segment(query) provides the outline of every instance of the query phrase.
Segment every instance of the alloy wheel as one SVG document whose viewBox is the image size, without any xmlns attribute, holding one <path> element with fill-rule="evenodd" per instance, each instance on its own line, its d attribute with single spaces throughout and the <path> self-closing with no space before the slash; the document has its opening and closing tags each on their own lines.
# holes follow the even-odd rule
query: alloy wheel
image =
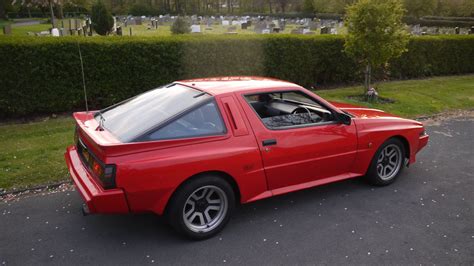
<svg viewBox="0 0 474 266">
<path fill-rule="evenodd" d="M 401 150 L 399 146 L 394 144 L 388 145 L 381 151 L 377 160 L 377 173 L 382 180 L 389 180 L 395 177 L 399 171 L 401 166 L 402 158 L 402 154 Z"/>
<path fill-rule="evenodd" d="M 184 205 L 183 212 L 182 212 L 184 223 L 189 230 L 199 233 L 205 233 L 214 229 L 220 225 L 226 216 L 228 209 L 228 201 L 227 196 L 221 188 L 211 185 L 204 186 L 197 189 L 189 196 Z"/>
</svg>

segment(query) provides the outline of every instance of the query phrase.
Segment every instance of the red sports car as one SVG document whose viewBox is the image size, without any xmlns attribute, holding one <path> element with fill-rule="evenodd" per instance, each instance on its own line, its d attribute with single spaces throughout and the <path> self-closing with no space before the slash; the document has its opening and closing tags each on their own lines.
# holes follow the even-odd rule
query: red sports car
<svg viewBox="0 0 474 266">
<path fill-rule="evenodd" d="M 394 181 L 404 166 L 415 162 L 416 155 L 429 141 L 421 122 L 397 117 L 379 110 L 326 101 L 310 91 L 291 83 L 274 79 L 253 77 L 223 77 L 180 81 L 154 89 L 99 111 L 74 113 L 76 124 L 75 145 L 68 147 L 65 157 L 72 179 L 85 202 L 84 213 L 109 213 L 152 212 L 165 216 L 176 230 L 191 238 L 202 239 L 213 236 L 224 227 L 237 203 L 246 203 L 285 193 L 364 175 L 371 184 L 386 185 Z"/>
</svg>

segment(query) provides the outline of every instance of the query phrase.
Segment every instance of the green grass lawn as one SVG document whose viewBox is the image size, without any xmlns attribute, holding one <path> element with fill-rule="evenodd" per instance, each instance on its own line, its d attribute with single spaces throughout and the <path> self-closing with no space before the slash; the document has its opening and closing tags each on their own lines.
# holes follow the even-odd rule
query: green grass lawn
<svg viewBox="0 0 474 266">
<path fill-rule="evenodd" d="M 67 172 L 63 155 L 66 147 L 73 142 L 73 134 L 74 124 L 72 118 L 65 117 L 24 124 L 8 124 L 0 125 L 0 187 L 9 191 L 21 188 L 30 187 L 67 180 Z M 361 87 L 353 87 L 330 90 L 316 91 L 321 96 L 330 100 L 345 102 L 377 108 L 406 117 L 412 118 L 457 109 L 474 109 L 474 75 L 442 77 L 422 80 L 397 81 L 378 84 L 380 96 L 392 99 L 396 102 L 389 104 L 370 104 L 349 99 L 346 97 L 363 93 Z"/>
<path fill-rule="evenodd" d="M 11 21 L 5 20 L 1 20 L 0 18 L 0 27 L 2 30 L 0 31 L 2 35 L 3 31 L 3 26 L 13 23 Z"/>
<path fill-rule="evenodd" d="M 27 187 L 33 187 L 42 184 L 52 183 L 66 179 L 67 175 L 63 154 L 67 145 L 73 143 L 73 132 L 74 124 L 72 118 L 66 118 L 51 119 L 40 122 L 34 122 L 26 124 L 8 124 L 0 126 L 0 188 L 11 190 Z"/>
<path fill-rule="evenodd" d="M 123 35 L 130 35 L 130 27 L 132 30 L 132 36 L 167 36 L 171 35 L 171 23 L 167 23 L 158 27 L 158 29 L 146 29 L 148 28 L 147 24 L 137 25 L 133 25 L 126 27 L 121 23 L 117 24 L 123 28 Z M 43 31 L 47 31 L 51 28 L 51 24 L 46 22 L 43 18 L 42 24 L 30 25 L 12 25 L 12 35 L 17 36 L 26 36 L 30 32 L 37 33 Z M 212 25 L 212 30 L 206 30 L 206 25 L 201 25 L 201 35 L 218 35 L 228 33 L 228 26 L 216 25 Z M 254 31 L 254 26 L 249 27 L 247 30 L 242 30 L 240 26 L 236 25 L 236 32 L 240 35 L 256 34 Z M 296 29 L 298 25 L 287 25 L 284 32 L 281 33 L 287 34 L 291 33 L 291 30 Z M 347 30 L 343 27 L 341 28 L 337 27 L 338 34 L 344 34 Z M 0 26 L 10 23 L 14 23 L 14 21 L 8 21 L 0 20 Z M 69 24 L 69 19 L 64 19 L 64 25 L 67 29 Z M 3 31 L 0 31 L 0 35 L 3 35 Z M 319 30 L 314 33 L 320 34 Z"/>
<path fill-rule="evenodd" d="M 132 28 L 132 35 L 137 36 L 167 36 L 171 35 L 171 24 L 161 25 L 156 29 L 147 29 L 147 25 L 143 24 L 144 25 L 134 25 L 123 28 L 123 35 L 129 35 L 130 27 Z M 216 25 L 212 25 L 212 30 L 206 30 L 206 25 L 201 25 L 201 33 L 196 33 L 192 34 L 211 35 L 219 35 L 227 33 L 229 26 Z M 238 35 L 247 35 L 256 34 L 254 30 L 254 26 L 249 27 L 245 30 L 242 30 L 240 26 L 236 25 L 236 31 Z M 280 34 L 290 34 L 292 29 L 297 29 L 297 25 L 287 25 L 284 31 Z M 345 28 L 337 28 L 339 34 L 343 34 L 346 32 Z M 320 34 L 320 30 L 314 31 L 316 34 Z"/>
<path fill-rule="evenodd" d="M 358 101 L 347 96 L 360 95 L 363 91 L 363 87 L 352 87 L 329 90 L 314 91 L 319 95 L 329 100 L 338 101 L 380 109 L 398 115 L 409 118 L 413 118 L 421 116 L 429 115 L 456 109 L 474 109 L 474 75 L 441 77 L 419 80 L 398 81 L 375 84 L 381 97 L 389 98 L 395 101 L 394 103 L 370 103 L 363 101 Z"/>
</svg>

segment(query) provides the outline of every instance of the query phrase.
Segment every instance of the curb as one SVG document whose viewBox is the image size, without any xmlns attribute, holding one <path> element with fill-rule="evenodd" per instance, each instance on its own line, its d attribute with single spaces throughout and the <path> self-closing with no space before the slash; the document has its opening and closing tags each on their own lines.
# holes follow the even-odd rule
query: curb
<svg viewBox="0 0 474 266">
<path fill-rule="evenodd" d="M 38 190 L 53 189 L 58 187 L 64 184 L 72 184 L 72 181 L 64 181 L 56 183 L 53 184 L 45 185 L 29 188 L 22 189 L 18 190 L 2 192 L 0 193 L 0 197 L 3 197 L 7 195 L 14 195 L 19 194 L 25 192 L 33 191 Z"/>
</svg>

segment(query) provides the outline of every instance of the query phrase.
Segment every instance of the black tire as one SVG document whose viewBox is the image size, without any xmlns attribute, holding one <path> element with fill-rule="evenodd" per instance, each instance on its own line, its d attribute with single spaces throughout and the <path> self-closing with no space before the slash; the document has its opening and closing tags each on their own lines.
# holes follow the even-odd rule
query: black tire
<svg viewBox="0 0 474 266">
<path fill-rule="evenodd" d="M 377 151 L 374 156 L 372 160 L 366 175 L 365 178 L 370 184 L 378 186 L 385 186 L 393 183 L 402 171 L 404 166 L 406 157 L 404 144 L 400 140 L 396 138 L 391 138 L 382 144 Z M 388 162 L 386 161 L 389 156 L 386 156 L 387 152 L 391 153 L 391 151 L 399 154 L 399 160 L 395 164 L 395 171 L 391 172 L 390 166 L 394 165 L 393 155 Z M 380 161 L 382 156 L 384 158 Z M 390 174 L 385 174 L 388 172 Z"/>
<path fill-rule="evenodd" d="M 235 206 L 235 197 L 234 192 L 231 186 L 227 181 L 220 177 L 211 175 L 205 175 L 196 177 L 185 183 L 176 191 L 170 201 L 166 211 L 166 217 L 170 225 L 178 232 L 185 236 L 194 240 L 201 240 L 210 238 L 220 232 L 226 225 L 230 218 Z M 192 211 L 188 218 L 194 216 L 194 222 L 206 222 L 207 217 L 212 217 L 215 211 L 216 217 L 213 223 L 205 224 L 203 228 L 197 229 L 197 225 L 185 218 L 185 210 Z M 224 213 L 220 211 L 208 209 L 209 205 L 218 204 L 214 203 L 209 203 L 209 201 L 215 201 L 220 200 L 221 204 L 226 204 L 224 209 L 224 205 L 220 206 L 222 210 L 227 209 Z M 201 196 L 200 200 L 195 200 L 192 196 Z M 209 200 L 207 194 L 216 193 L 209 195 L 215 198 Z M 188 200 L 193 201 L 191 206 Z M 207 195 L 202 196 L 203 192 Z M 198 216 L 193 213 L 201 214 Z M 202 209 L 206 210 L 198 212 Z M 212 190 L 216 192 L 209 192 Z"/>
</svg>

